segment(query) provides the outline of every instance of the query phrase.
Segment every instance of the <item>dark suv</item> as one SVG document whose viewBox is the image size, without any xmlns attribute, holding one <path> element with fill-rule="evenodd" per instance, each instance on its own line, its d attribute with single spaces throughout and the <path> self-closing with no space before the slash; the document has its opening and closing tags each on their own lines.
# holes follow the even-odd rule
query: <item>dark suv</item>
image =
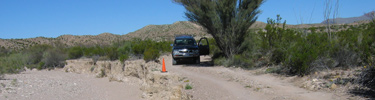
<svg viewBox="0 0 375 100">
<path fill-rule="evenodd" d="M 209 44 L 207 38 L 201 38 L 197 44 L 196 40 L 191 36 L 183 35 L 184 36 L 179 36 L 175 37 L 174 44 L 171 44 L 172 47 L 173 45 L 172 52 L 173 62 L 172 60 L 173 65 L 175 65 L 182 60 L 192 60 L 196 63 L 199 64 L 200 62 L 200 55 L 208 55 L 209 53 Z"/>
</svg>

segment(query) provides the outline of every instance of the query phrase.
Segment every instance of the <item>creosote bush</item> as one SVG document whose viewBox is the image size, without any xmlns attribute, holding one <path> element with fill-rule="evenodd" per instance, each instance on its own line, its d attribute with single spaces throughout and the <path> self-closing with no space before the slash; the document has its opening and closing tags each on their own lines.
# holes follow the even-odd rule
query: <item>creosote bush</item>
<svg viewBox="0 0 375 100">
<path fill-rule="evenodd" d="M 64 67 L 65 62 L 66 58 L 67 58 L 63 52 L 58 49 L 50 49 L 44 52 L 46 53 L 43 54 L 43 58 L 42 61 L 44 64 L 42 68 L 49 68 L 60 67 Z"/>
<path fill-rule="evenodd" d="M 83 50 L 80 46 L 77 46 L 73 47 L 69 49 L 68 49 L 67 53 L 68 51 L 68 57 L 71 59 L 75 59 L 83 56 Z"/>
<path fill-rule="evenodd" d="M 146 50 L 143 55 L 144 55 L 144 60 L 147 61 L 156 60 L 160 55 L 158 50 L 152 47 L 151 47 L 147 49 Z"/>
<path fill-rule="evenodd" d="M 23 70 L 23 68 L 27 60 L 21 53 L 13 53 L 15 54 L 10 54 L 5 56 L 1 56 L 0 59 L 0 77 L 1 75 L 1 74 L 8 73 L 17 73 Z"/>
</svg>

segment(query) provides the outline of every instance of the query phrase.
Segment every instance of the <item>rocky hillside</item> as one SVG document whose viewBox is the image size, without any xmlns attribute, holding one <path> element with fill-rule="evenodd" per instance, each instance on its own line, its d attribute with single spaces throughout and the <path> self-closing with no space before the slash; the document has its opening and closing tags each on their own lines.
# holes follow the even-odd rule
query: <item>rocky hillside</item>
<svg viewBox="0 0 375 100">
<path fill-rule="evenodd" d="M 143 40 L 146 39 L 151 39 L 159 41 L 160 40 L 171 40 L 177 35 L 192 35 L 196 37 L 201 37 L 205 36 L 207 37 L 208 35 L 202 27 L 196 24 L 190 22 L 184 21 L 179 21 L 172 24 L 162 25 L 149 25 L 142 28 L 134 32 L 129 33 L 126 35 L 132 38 L 139 38 Z"/>
<path fill-rule="evenodd" d="M 103 34 L 95 35 L 96 36 L 90 35 L 79 36 L 67 35 L 63 35 L 56 38 L 55 39 L 63 44 L 67 46 L 84 45 L 88 46 L 93 45 L 109 45 L 115 42 L 117 42 L 129 39 L 127 36 L 123 35 L 119 35 L 108 33 L 101 33 Z"/>
<path fill-rule="evenodd" d="M 62 35 L 56 38 L 49 38 L 41 37 L 22 39 L 0 39 L 0 47 L 3 47 L 7 49 L 16 50 L 21 50 L 25 48 L 27 48 L 34 45 L 42 44 L 46 44 L 55 46 L 59 45 L 61 46 L 65 46 L 69 47 L 70 46 L 83 45 L 87 46 L 104 45 L 109 45 L 115 42 L 129 39 L 127 36 L 123 35 L 117 35 L 109 33 L 101 33 L 103 34 L 95 35 L 85 35 L 81 36 L 67 35 Z"/>
</svg>

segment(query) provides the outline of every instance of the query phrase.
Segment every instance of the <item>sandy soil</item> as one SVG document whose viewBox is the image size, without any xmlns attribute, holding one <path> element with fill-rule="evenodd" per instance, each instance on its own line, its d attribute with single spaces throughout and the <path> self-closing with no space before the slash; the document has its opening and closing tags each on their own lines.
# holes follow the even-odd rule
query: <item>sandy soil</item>
<svg viewBox="0 0 375 100">
<path fill-rule="evenodd" d="M 47 70 L 39 71 L 32 71 L 28 70 L 19 74 L 7 75 L 5 76 L 6 80 L 0 80 L 0 84 L 3 84 L 0 87 L 0 100 L 125 100 L 140 100 L 142 92 L 139 88 L 140 86 L 136 84 L 128 84 L 124 82 L 111 82 L 106 78 L 97 78 L 93 75 L 86 74 L 66 73 L 60 69 L 48 71 Z"/>
</svg>

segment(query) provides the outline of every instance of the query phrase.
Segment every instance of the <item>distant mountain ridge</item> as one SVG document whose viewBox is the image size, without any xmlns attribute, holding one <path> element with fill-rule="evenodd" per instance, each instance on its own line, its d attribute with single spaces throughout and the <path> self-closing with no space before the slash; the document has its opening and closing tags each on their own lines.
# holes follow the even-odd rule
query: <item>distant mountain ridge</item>
<svg viewBox="0 0 375 100">
<path fill-rule="evenodd" d="M 329 23 L 332 24 L 345 24 L 352 23 L 360 21 L 372 20 L 370 19 L 373 19 L 365 15 L 373 14 L 374 12 L 373 10 L 372 12 L 366 13 L 364 15 L 357 17 L 341 18 L 329 19 Z M 320 23 L 322 24 L 326 24 L 327 22 L 327 20 L 325 20 Z"/>
<path fill-rule="evenodd" d="M 62 35 L 56 38 L 49 38 L 41 37 L 22 39 L 0 39 L 0 47 L 13 50 L 22 50 L 22 49 L 30 47 L 34 45 L 45 44 L 51 45 L 53 46 L 57 45 L 69 47 L 72 46 L 77 46 L 82 45 L 86 46 L 105 45 L 111 45 L 112 43 L 120 41 L 130 39 L 124 35 L 117 35 L 109 33 L 101 33 L 103 34 L 95 35 L 84 35 L 80 36 L 70 35 Z"/>
</svg>

